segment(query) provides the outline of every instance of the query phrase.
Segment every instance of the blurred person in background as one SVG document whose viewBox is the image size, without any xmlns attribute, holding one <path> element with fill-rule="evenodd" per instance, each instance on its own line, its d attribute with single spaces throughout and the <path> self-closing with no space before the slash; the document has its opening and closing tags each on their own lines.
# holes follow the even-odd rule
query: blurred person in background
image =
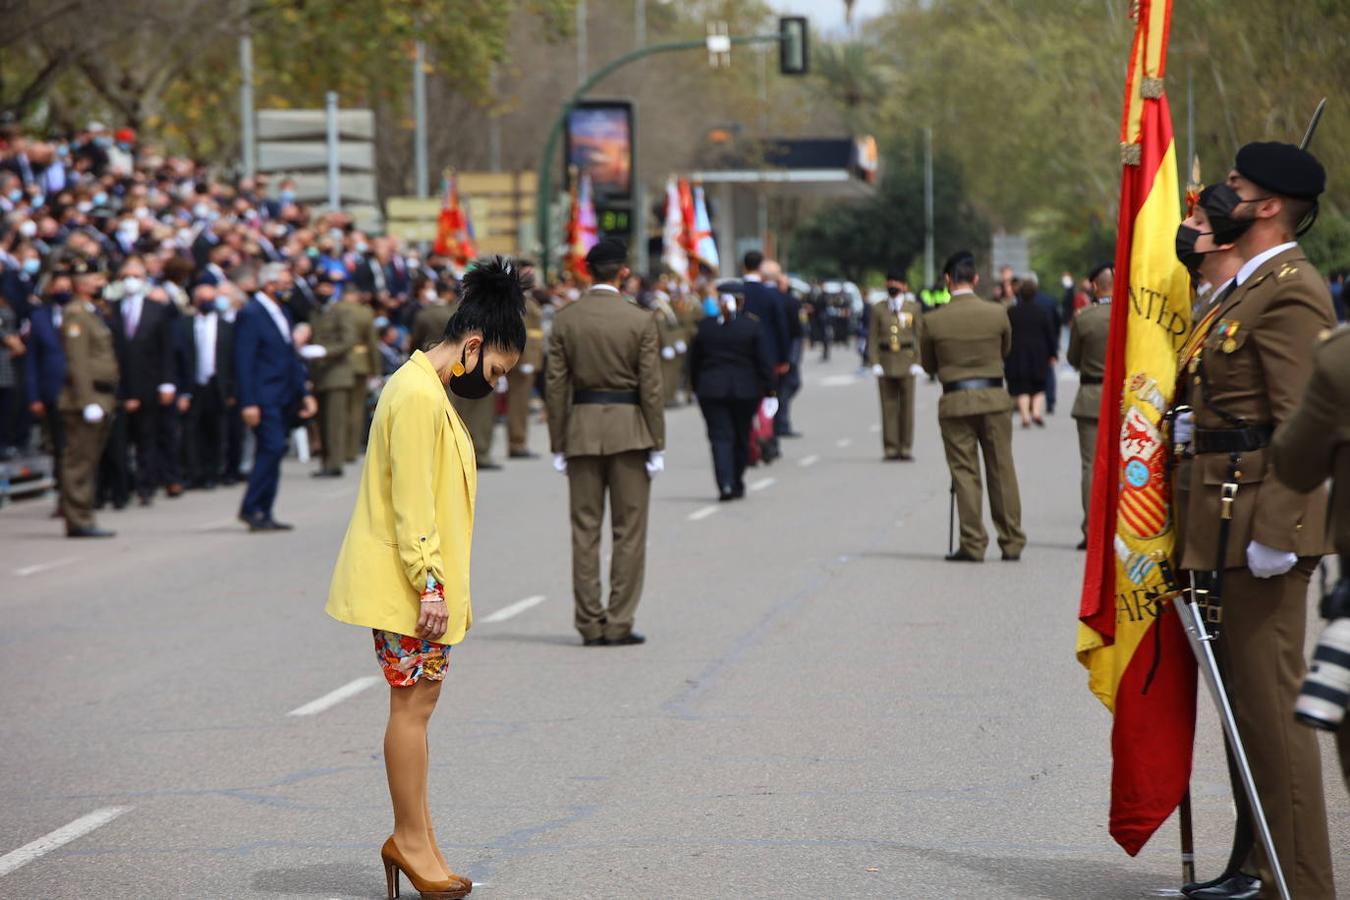
<svg viewBox="0 0 1350 900">
<path fill-rule="evenodd" d="M 175 321 L 175 347 L 178 381 L 177 408 L 182 419 L 182 440 L 185 462 L 186 483 L 189 488 L 212 490 L 221 482 L 225 473 L 225 453 L 228 443 L 228 426 L 234 393 L 233 325 L 221 314 L 221 306 L 229 302 L 215 286 L 203 284 L 193 290 L 194 314 Z"/>
<path fill-rule="evenodd" d="M 1057 346 L 1057 336 L 1052 319 L 1036 299 L 1037 291 L 1035 281 L 1026 280 L 1019 283 L 1016 289 L 1016 302 L 1007 311 L 1012 330 L 1012 347 L 1005 361 L 1005 373 L 1009 392 L 1016 400 L 1016 404 L 1022 428 L 1029 428 L 1033 422 L 1040 427 L 1044 427 L 1045 397 L 1047 375 L 1053 362 Z"/>
</svg>

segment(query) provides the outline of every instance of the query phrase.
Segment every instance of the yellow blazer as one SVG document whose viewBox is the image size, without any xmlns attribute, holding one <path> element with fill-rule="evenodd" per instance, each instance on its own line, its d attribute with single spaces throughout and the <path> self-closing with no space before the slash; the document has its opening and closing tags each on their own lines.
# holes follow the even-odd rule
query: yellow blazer
<svg viewBox="0 0 1350 900">
<path fill-rule="evenodd" d="M 375 411 L 356 505 L 334 569 L 326 610 L 337 621 L 414 636 L 420 609 L 420 596 L 429 572 L 444 587 L 449 616 L 446 632 L 435 641 L 450 644 L 461 642 L 472 621 L 470 597 L 470 556 L 476 488 L 475 454 L 466 427 L 448 401 L 445 389 L 427 357 L 419 350 L 385 384 Z"/>
</svg>

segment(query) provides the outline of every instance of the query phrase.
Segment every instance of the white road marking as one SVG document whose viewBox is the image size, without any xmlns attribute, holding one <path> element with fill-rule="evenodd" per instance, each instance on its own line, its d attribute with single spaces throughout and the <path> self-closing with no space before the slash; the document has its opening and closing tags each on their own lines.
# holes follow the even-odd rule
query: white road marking
<svg viewBox="0 0 1350 900">
<path fill-rule="evenodd" d="M 192 531 L 199 532 L 203 532 L 216 530 L 236 524 L 240 524 L 237 517 L 232 517 L 224 519 L 216 520 L 193 527 Z"/>
<path fill-rule="evenodd" d="M 852 444 L 852 438 L 843 438 L 836 441 L 836 447 L 841 449 L 846 448 Z"/>
<path fill-rule="evenodd" d="M 798 464 L 802 467 L 810 467 L 820 460 L 820 456 L 813 454 L 801 459 Z"/>
<path fill-rule="evenodd" d="M 125 806 L 114 806 L 96 810 L 28 844 L 0 857 L 0 877 L 8 874 L 48 853 L 105 825 L 132 808 Z"/>
<path fill-rule="evenodd" d="M 287 714 L 293 716 L 304 716 L 316 714 L 322 712 L 351 697 L 362 692 L 384 680 L 381 676 L 366 676 L 354 680 L 345 685 L 291 711 Z"/>
<path fill-rule="evenodd" d="M 76 561 L 77 557 L 71 557 L 67 558 L 62 558 L 43 563 L 39 563 L 19 568 L 14 570 L 15 575 L 21 577 L 26 577 L 56 568 Z"/>
<path fill-rule="evenodd" d="M 874 434 L 880 433 L 881 429 L 880 424 L 875 423 L 870 426 L 869 431 Z"/>
<path fill-rule="evenodd" d="M 857 382 L 858 378 L 853 375 L 831 375 L 821 379 L 819 383 L 821 387 L 839 387 L 851 385 Z"/>
<path fill-rule="evenodd" d="M 699 521 L 715 514 L 719 511 L 719 507 L 715 506 L 705 506 L 689 514 L 688 521 Z"/>
<path fill-rule="evenodd" d="M 509 605 L 483 618 L 482 623 L 489 624 L 505 621 L 538 605 L 547 598 L 543 595 L 535 595 Z"/>
<path fill-rule="evenodd" d="M 749 485 L 749 490 L 752 492 L 758 492 L 767 489 L 776 483 L 776 479 L 770 477 L 768 478 L 764 478 Z"/>
</svg>

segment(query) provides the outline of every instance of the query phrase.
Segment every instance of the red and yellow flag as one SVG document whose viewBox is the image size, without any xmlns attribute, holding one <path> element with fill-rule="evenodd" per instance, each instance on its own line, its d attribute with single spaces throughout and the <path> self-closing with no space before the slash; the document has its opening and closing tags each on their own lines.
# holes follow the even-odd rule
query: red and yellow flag
<svg viewBox="0 0 1350 900">
<path fill-rule="evenodd" d="M 461 204 L 456 176 L 450 173 L 446 179 L 445 191 L 442 209 L 437 220 L 437 230 L 433 251 L 436 255 L 448 257 L 461 267 L 465 265 L 477 255 L 473 240 L 472 230 L 465 212 Z"/>
<path fill-rule="evenodd" d="M 1180 221 L 1180 190 L 1170 114 L 1163 86 L 1172 0 L 1136 0 L 1136 28 L 1127 78 L 1121 140 L 1123 166 L 1109 345 L 1098 434 L 1077 653 L 1089 673 L 1089 687 L 1113 714 L 1110 834 L 1130 855 L 1136 854 L 1179 804 L 1189 785 L 1195 724 L 1196 668 L 1178 618 L 1153 599 L 1165 590 L 1157 559 L 1173 557 L 1176 543 L 1167 482 L 1169 443 L 1163 419 L 1174 393 L 1177 353 L 1190 328 L 1189 277 L 1174 255 L 1174 237 Z"/>
</svg>

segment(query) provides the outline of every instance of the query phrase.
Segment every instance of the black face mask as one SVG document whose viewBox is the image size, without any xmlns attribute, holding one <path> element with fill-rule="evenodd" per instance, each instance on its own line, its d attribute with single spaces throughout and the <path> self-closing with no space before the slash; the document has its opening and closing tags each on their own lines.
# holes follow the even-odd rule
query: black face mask
<svg viewBox="0 0 1350 900">
<path fill-rule="evenodd" d="M 1223 244 L 1234 243 L 1253 226 L 1256 220 L 1254 211 L 1250 216 L 1236 217 L 1237 210 L 1247 204 L 1259 203 L 1271 198 L 1269 196 L 1253 198 L 1248 200 L 1243 199 L 1225 185 L 1228 194 L 1214 199 L 1220 204 L 1219 215 L 1210 214 L 1216 242 Z"/>
<path fill-rule="evenodd" d="M 894 298 L 898 297 L 901 293 L 901 289 L 897 287 L 887 287 L 887 293 L 889 297 Z"/>
<path fill-rule="evenodd" d="M 448 384 L 450 390 L 460 397 L 469 400 L 478 400 L 487 396 L 493 391 L 493 384 L 484 376 L 485 346 L 480 344 L 479 353 L 479 359 L 476 367 L 473 371 L 458 375 L 452 374 Z M 467 352 L 467 347 L 462 351 L 459 369 L 464 371 Z"/>
<path fill-rule="evenodd" d="M 1177 258 L 1187 270 L 1193 273 L 1197 272 L 1203 260 L 1204 255 L 1212 251 L 1201 252 L 1196 250 L 1196 244 L 1200 236 L 1207 234 L 1213 234 L 1213 232 L 1202 232 L 1192 227 L 1183 224 L 1178 227 L 1175 239 L 1175 250 Z"/>
<path fill-rule="evenodd" d="M 72 294 L 69 292 L 64 291 L 52 293 L 49 297 L 50 300 L 60 306 L 63 306 L 72 299 Z"/>
</svg>

